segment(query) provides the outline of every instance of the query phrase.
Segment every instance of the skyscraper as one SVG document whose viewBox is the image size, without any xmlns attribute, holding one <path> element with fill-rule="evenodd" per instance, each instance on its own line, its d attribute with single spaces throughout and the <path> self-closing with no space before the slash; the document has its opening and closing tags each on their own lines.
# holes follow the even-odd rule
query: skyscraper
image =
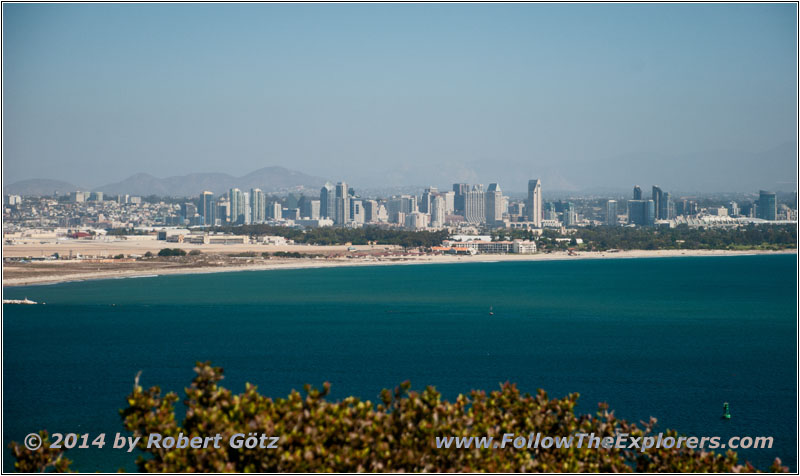
<svg viewBox="0 0 800 476">
<path fill-rule="evenodd" d="M 454 214 L 455 204 L 454 206 L 455 198 L 455 191 L 449 191 L 443 194 L 445 201 L 445 213 L 446 215 L 450 214 Z"/>
<path fill-rule="evenodd" d="M 758 212 L 758 217 L 767 220 L 771 220 L 773 221 L 777 219 L 777 206 L 776 193 L 762 190 L 760 190 L 757 210 Z"/>
<path fill-rule="evenodd" d="M 189 220 L 197 214 L 197 208 L 195 204 L 190 202 L 187 202 L 181 205 L 181 213 L 185 219 Z"/>
<path fill-rule="evenodd" d="M 463 183 L 457 183 L 453 184 L 454 200 L 454 213 L 464 216 L 465 212 L 465 196 L 470 190 L 469 184 Z"/>
<path fill-rule="evenodd" d="M 659 204 L 660 208 L 659 215 L 661 219 L 668 220 L 673 218 L 673 208 L 671 200 L 671 195 L 667 192 L 662 193 L 662 198 Z"/>
<path fill-rule="evenodd" d="M 485 212 L 486 202 L 485 193 L 482 184 L 477 184 L 472 187 L 472 189 L 464 195 L 464 215 L 466 222 L 475 224 L 484 223 L 486 216 L 486 210 Z"/>
<path fill-rule="evenodd" d="M 215 220 L 216 216 L 215 209 L 216 207 L 213 193 L 209 191 L 205 191 L 201 193 L 199 203 L 199 208 L 198 212 L 203 216 L 203 224 L 212 226 L 215 225 Z"/>
<path fill-rule="evenodd" d="M 542 198 L 541 183 L 539 179 L 531 179 L 528 183 L 528 199 L 526 205 L 528 216 L 528 220 L 536 227 L 541 227 L 542 213 Z"/>
<path fill-rule="evenodd" d="M 446 199 L 445 194 L 437 194 L 432 197 L 431 206 L 431 226 L 436 228 L 444 226 L 446 215 Z"/>
<path fill-rule="evenodd" d="M 363 200 L 364 212 L 364 221 L 367 223 L 378 222 L 378 204 L 376 200 Z"/>
<path fill-rule="evenodd" d="M 611 226 L 617 226 L 617 200 L 608 200 L 607 204 L 606 217 L 606 225 Z"/>
<path fill-rule="evenodd" d="M 279 220 L 283 218 L 282 211 L 282 207 L 281 203 L 276 201 L 272 203 L 269 207 L 269 214 L 271 219 Z"/>
<path fill-rule="evenodd" d="M 733 201 L 730 201 L 727 207 L 730 216 L 739 216 L 740 212 L 739 206 L 738 206 L 737 202 Z"/>
<path fill-rule="evenodd" d="M 544 206 L 543 215 L 544 213 L 544 219 L 549 220 L 555 220 L 558 218 L 556 208 L 554 202 L 547 202 Z"/>
<path fill-rule="evenodd" d="M 350 201 L 348 188 L 346 182 L 339 182 L 335 188 L 335 210 L 334 223 L 338 225 L 346 225 L 350 220 Z"/>
<path fill-rule="evenodd" d="M 628 223 L 641 226 L 653 226 L 655 221 L 655 208 L 653 200 L 630 200 L 628 203 Z"/>
<path fill-rule="evenodd" d="M 221 225 L 222 224 L 232 221 L 230 219 L 230 202 L 229 198 L 221 197 L 217 202 L 216 207 L 215 218 L 220 221 Z"/>
<path fill-rule="evenodd" d="M 245 213 L 246 207 L 244 194 L 237 188 L 233 188 L 229 190 L 229 199 L 230 203 L 229 214 L 229 221 L 234 224 L 245 224 Z"/>
<path fill-rule="evenodd" d="M 660 212 L 661 208 L 661 204 L 663 192 L 659 186 L 654 185 L 652 188 L 652 194 L 651 198 L 654 203 L 655 215 L 655 219 L 661 219 Z"/>
<path fill-rule="evenodd" d="M 264 194 L 259 188 L 250 189 L 251 218 L 250 223 L 263 223 L 265 219 L 266 206 Z"/>
<path fill-rule="evenodd" d="M 365 214 L 362 200 L 353 198 L 354 199 L 350 199 L 349 206 L 349 214 L 350 220 L 356 223 L 365 223 Z"/>
<path fill-rule="evenodd" d="M 419 204 L 419 211 L 423 213 L 431 213 L 430 209 L 432 197 L 434 194 L 438 193 L 438 189 L 435 187 L 429 187 L 425 189 L 422 195 L 421 200 Z"/>
<path fill-rule="evenodd" d="M 563 212 L 563 224 L 566 226 L 574 226 L 577 221 L 577 215 L 574 204 L 571 202 L 567 202 Z"/>
<path fill-rule="evenodd" d="M 320 218 L 320 200 L 316 200 L 306 196 L 302 196 L 298 201 L 298 205 L 300 216 L 308 219 L 316 220 Z"/>
<path fill-rule="evenodd" d="M 502 220 L 503 198 L 501 189 L 497 183 L 491 183 L 488 188 L 486 193 L 485 220 L 488 225 L 493 225 L 497 222 Z"/>
<path fill-rule="evenodd" d="M 327 181 L 321 189 L 320 196 L 320 216 L 323 218 L 335 219 L 335 187 Z"/>
<path fill-rule="evenodd" d="M 636 200 L 642 200 L 642 190 L 640 186 L 639 185 L 635 185 L 633 191 L 633 199 Z"/>
</svg>

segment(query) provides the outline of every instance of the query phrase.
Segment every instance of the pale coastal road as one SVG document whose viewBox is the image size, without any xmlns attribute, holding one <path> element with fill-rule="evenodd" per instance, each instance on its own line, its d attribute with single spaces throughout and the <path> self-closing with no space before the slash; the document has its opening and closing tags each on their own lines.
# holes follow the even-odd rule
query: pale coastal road
<svg viewBox="0 0 800 476">
<path fill-rule="evenodd" d="M 96 240 L 71 240 L 67 241 L 45 240 L 37 241 L 30 240 L 22 244 L 7 244 L 3 246 L 3 257 L 39 257 L 50 256 L 56 253 L 62 256 L 66 256 L 78 254 L 99 257 L 114 256 L 118 254 L 136 254 L 143 255 L 148 251 L 155 253 L 164 248 L 181 248 L 188 252 L 195 249 L 207 253 L 230 253 L 253 252 L 261 253 L 266 252 L 272 253 L 278 251 L 322 254 L 343 253 L 348 251 L 348 246 L 344 245 L 325 246 L 307 245 L 288 245 L 282 246 L 258 244 L 201 244 L 175 243 L 153 240 L 110 241 Z M 354 247 L 359 251 L 395 251 L 401 247 L 389 245 L 364 245 Z"/>
</svg>

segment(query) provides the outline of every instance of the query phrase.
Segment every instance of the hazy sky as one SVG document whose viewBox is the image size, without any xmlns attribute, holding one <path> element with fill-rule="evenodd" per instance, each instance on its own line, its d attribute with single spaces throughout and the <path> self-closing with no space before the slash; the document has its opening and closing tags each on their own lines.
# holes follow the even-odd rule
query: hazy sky
<svg viewBox="0 0 800 476">
<path fill-rule="evenodd" d="M 280 165 L 314 175 L 361 185 L 444 184 L 460 181 L 500 182 L 506 188 L 522 190 L 529 177 L 545 177 L 545 185 L 581 188 L 597 184 L 624 186 L 641 175 L 642 184 L 677 181 L 698 165 L 727 179 L 751 177 L 743 186 L 766 187 L 757 155 L 781 147 L 792 152 L 796 138 L 797 97 L 796 6 L 792 4 L 638 4 L 474 4 L 452 5 L 392 4 L 233 4 L 3 4 L 3 184 L 30 178 L 54 178 L 94 187 L 142 171 L 161 177 L 196 172 L 223 172 L 238 176 L 267 165 Z M 793 180 L 793 156 L 786 169 L 776 172 Z M 638 165 L 634 178 L 623 173 L 632 161 Z"/>
</svg>

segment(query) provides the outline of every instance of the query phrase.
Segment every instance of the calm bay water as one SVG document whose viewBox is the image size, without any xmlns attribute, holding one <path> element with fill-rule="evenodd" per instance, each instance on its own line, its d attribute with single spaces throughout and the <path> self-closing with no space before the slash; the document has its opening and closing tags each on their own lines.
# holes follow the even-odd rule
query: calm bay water
<svg viewBox="0 0 800 476">
<path fill-rule="evenodd" d="M 598 401 L 607 401 L 619 417 L 635 421 L 658 417 L 660 428 L 673 428 L 689 436 L 774 436 L 772 450 L 753 450 L 739 453 L 763 469 L 777 456 L 796 470 L 796 255 L 697 258 L 630 259 L 398 266 L 246 272 L 111 280 L 4 289 L 5 299 L 30 297 L 46 306 L 3 305 L 4 446 L 36 430 L 114 434 L 123 429 L 117 410 L 123 407 L 136 373 L 142 369 L 142 384 L 180 392 L 191 382 L 195 360 L 210 360 L 227 371 L 223 384 L 238 393 L 251 381 L 266 395 L 280 397 L 308 382 L 319 387 L 325 380 L 332 382 L 332 399 L 351 394 L 375 401 L 382 388 L 392 388 L 408 378 L 417 390 L 433 384 L 449 399 L 475 388 L 493 389 L 506 379 L 517 383 L 524 393 L 543 388 L 553 397 L 580 392 L 580 412 L 594 412 Z M 94 471 L 134 470 L 133 458 L 117 450 L 69 450 L 77 470 Z M 721 421 L 722 402 L 730 402 L 733 419 Z M 8 457 L 4 471 L 14 469 Z"/>
</svg>

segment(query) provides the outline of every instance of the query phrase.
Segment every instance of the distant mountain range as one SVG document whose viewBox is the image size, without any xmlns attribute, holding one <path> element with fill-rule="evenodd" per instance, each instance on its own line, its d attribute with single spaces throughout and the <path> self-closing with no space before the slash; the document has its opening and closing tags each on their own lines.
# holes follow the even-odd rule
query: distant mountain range
<svg viewBox="0 0 800 476">
<path fill-rule="evenodd" d="M 62 195 L 71 191 L 79 190 L 80 188 L 70 183 L 58 180 L 44 179 L 31 179 L 17 182 L 4 187 L 4 193 L 10 195 L 37 196 L 48 196 L 56 192 Z"/>
<path fill-rule="evenodd" d="M 252 188 L 259 188 L 268 193 L 281 192 L 300 189 L 318 189 L 324 184 L 325 179 L 280 167 L 264 167 L 241 177 L 236 177 L 222 173 L 196 173 L 180 176 L 160 178 L 144 173 L 139 173 L 119 182 L 92 188 L 79 187 L 69 183 L 55 180 L 39 179 L 20 181 L 5 187 L 5 194 L 32 195 L 51 195 L 55 191 L 62 193 L 78 190 L 100 191 L 110 195 L 115 194 L 126 194 L 144 196 L 152 195 L 182 197 L 195 196 L 206 190 L 219 194 L 235 187 L 245 190 Z"/>
<path fill-rule="evenodd" d="M 615 196 L 622 192 L 628 194 L 635 183 L 647 190 L 655 184 L 672 193 L 698 193 L 743 192 L 757 193 L 759 189 L 790 192 L 797 190 L 797 142 L 791 141 L 761 151 L 713 150 L 676 155 L 653 152 L 640 152 L 592 160 L 575 161 L 565 160 L 556 162 L 536 157 L 521 159 L 498 158 L 491 160 L 441 161 L 434 167 L 413 167 L 388 164 L 381 170 L 363 167 L 345 171 L 336 179 L 345 179 L 365 196 L 385 196 L 397 193 L 408 193 L 432 185 L 448 191 L 452 183 L 499 183 L 504 193 L 514 196 L 526 196 L 527 181 L 531 178 L 541 178 L 545 197 L 560 191 L 566 193 L 594 193 Z M 34 195 L 50 195 L 55 191 L 62 193 L 76 190 L 101 191 L 110 194 L 153 195 L 183 197 L 198 196 L 204 189 L 219 194 L 235 187 L 245 190 L 257 187 L 268 193 L 306 189 L 315 195 L 326 179 L 279 167 L 266 167 L 240 177 L 219 173 L 199 173 L 163 178 L 141 173 L 116 183 L 90 188 L 82 184 L 73 184 L 62 181 L 38 179 L 21 181 L 4 187 L 5 194 Z"/>
</svg>

